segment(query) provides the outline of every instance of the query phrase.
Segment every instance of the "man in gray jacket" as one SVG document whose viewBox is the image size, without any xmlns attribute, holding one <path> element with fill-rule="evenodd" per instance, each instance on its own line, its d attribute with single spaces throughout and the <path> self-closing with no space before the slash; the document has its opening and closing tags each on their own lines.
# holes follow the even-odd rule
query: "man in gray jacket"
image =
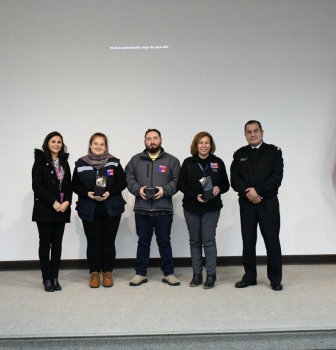
<svg viewBox="0 0 336 350">
<path fill-rule="evenodd" d="M 176 192 L 176 185 L 180 169 L 180 164 L 177 158 L 165 152 L 161 145 L 162 144 L 161 133 L 155 129 L 148 129 L 145 134 L 145 138 L 144 142 L 146 149 L 141 153 L 137 154 L 130 160 L 125 169 L 128 190 L 136 197 L 134 205 L 136 228 L 138 239 L 137 253 L 135 270 L 137 275 L 128 283 L 132 286 L 138 286 L 144 283 L 148 282 L 147 275 L 147 270 L 150 253 L 150 247 L 154 231 L 161 258 L 161 269 L 164 275 L 162 282 L 175 286 L 180 285 L 180 283 L 174 275 L 174 268 L 170 236 L 173 219 L 173 210 L 172 197 Z"/>
</svg>

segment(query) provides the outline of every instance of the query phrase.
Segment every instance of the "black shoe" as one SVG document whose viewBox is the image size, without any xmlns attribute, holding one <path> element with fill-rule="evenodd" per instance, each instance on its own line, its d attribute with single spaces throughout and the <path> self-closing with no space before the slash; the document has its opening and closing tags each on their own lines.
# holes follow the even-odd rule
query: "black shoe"
<svg viewBox="0 0 336 350">
<path fill-rule="evenodd" d="M 43 284 L 46 292 L 54 292 L 55 290 L 53 285 L 50 279 L 46 280 L 43 280 Z"/>
<path fill-rule="evenodd" d="M 236 288 L 245 288 L 249 286 L 257 285 L 257 282 L 256 281 L 252 282 L 248 282 L 250 283 L 243 281 L 245 280 L 241 280 L 235 283 L 235 285 Z"/>
<path fill-rule="evenodd" d="M 280 291 L 283 290 L 283 285 L 280 283 L 274 283 L 272 282 L 270 283 L 272 290 L 276 291 Z"/>
<path fill-rule="evenodd" d="M 214 287 L 216 279 L 216 275 L 207 275 L 207 277 L 203 287 L 205 289 L 210 289 Z"/>
<path fill-rule="evenodd" d="M 203 280 L 203 278 L 202 274 L 193 274 L 193 277 L 190 283 L 190 287 L 196 287 L 202 284 Z"/>
<path fill-rule="evenodd" d="M 61 291 L 62 289 L 57 278 L 54 278 L 53 281 L 54 290 L 57 291 Z"/>
</svg>

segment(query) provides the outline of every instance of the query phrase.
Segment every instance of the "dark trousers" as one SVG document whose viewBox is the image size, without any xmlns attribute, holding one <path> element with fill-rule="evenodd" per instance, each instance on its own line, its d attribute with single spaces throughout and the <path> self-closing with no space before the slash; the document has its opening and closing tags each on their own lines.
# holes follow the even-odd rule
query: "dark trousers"
<svg viewBox="0 0 336 350">
<path fill-rule="evenodd" d="M 146 276 L 150 253 L 150 247 L 154 230 L 161 258 L 161 269 L 165 276 L 174 274 L 174 268 L 170 236 L 171 234 L 171 228 L 173 220 L 173 214 L 155 216 L 143 215 L 136 213 L 135 214 L 136 229 L 138 237 L 137 258 L 135 269 L 137 275 Z"/>
<path fill-rule="evenodd" d="M 95 213 L 93 222 L 82 220 L 85 234 L 87 239 L 87 256 L 90 272 L 112 271 L 114 267 L 115 257 L 116 256 L 115 241 L 121 219 L 121 215 L 113 217 L 109 216 L 106 210 L 101 211 L 96 211 Z"/>
<path fill-rule="evenodd" d="M 245 272 L 243 279 L 246 282 L 253 282 L 257 279 L 256 258 L 257 226 L 259 222 L 260 230 L 266 246 L 267 254 L 267 274 L 270 281 L 276 283 L 280 283 L 282 279 L 282 259 L 280 242 L 279 238 L 280 226 L 280 219 L 279 204 L 277 196 L 263 199 L 259 204 L 254 204 L 244 199 L 239 199 L 241 222 L 241 228 L 243 243 L 243 261 Z"/>
<path fill-rule="evenodd" d="M 37 222 L 37 224 L 39 235 L 39 256 L 42 275 L 43 280 L 58 278 L 59 269 L 62 249 L 62 242 L 65 225 L 65 223 L 58 222 L 52 223 Z"/>
<path fill-rule="evenodd" d="M 220 214 L 220 210 L 212 212 L 205 212 L 201 214 L 195 214 L 184 210 L 184 214 L 188 229 L 190 240 L 190 250 L 193 270 L 193 274 L 202 274 L 202 248 L 203 246 L 205 258 L 207 275 L 216 275 L 217 250 L 216 245 L 216 229 Z"/>
</svg>

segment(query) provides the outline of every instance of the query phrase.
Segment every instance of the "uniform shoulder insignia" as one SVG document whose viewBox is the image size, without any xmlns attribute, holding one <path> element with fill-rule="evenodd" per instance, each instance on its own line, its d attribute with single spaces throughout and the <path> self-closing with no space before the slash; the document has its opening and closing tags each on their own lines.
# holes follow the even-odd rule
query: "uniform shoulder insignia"
<svg viewBox="0 0 336 350">
<path fill-rule="evenodd" d="M 275 148 L 279 151 L 281 150 L 281 148 L 272 144 L 269 145 Z"/>
</svg>

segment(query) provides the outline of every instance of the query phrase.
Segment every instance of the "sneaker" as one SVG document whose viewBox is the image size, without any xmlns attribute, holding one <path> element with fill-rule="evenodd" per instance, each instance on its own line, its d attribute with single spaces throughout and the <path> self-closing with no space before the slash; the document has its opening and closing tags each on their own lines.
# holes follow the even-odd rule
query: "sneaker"
<svg viewBox="0 0 336 350">
<path fill-rule="evenodd" d="M 113 286 L 113 280 L 112 271 L 105 271 L 107 272 L 103 272 L 103 286 L 108 288 Z"/>
<path fill-rule="evenodd" d="M 169 276 L 164 276 L 164 278 L 162 280 L 163 283 L 166 283 L 172 286 L 176 286 L 180 285 L 180 281 L 173 275 L 167 275 Z"/>
<path fill-rule="evenodd" d="M 91 272 L 90 275 L 90 280 L 89 284 L 90 288 L 98 288 L 100 285 L 100 273 L 98 272 Z"/>
<path fill-rule="evenodd" d="M 135 276 L 129 283 L 130 286 L 138 286 L 144 283 L 147 283 L 148 281 L 148 280 L 146 276 L 136 275 Z"/>
</svg>

